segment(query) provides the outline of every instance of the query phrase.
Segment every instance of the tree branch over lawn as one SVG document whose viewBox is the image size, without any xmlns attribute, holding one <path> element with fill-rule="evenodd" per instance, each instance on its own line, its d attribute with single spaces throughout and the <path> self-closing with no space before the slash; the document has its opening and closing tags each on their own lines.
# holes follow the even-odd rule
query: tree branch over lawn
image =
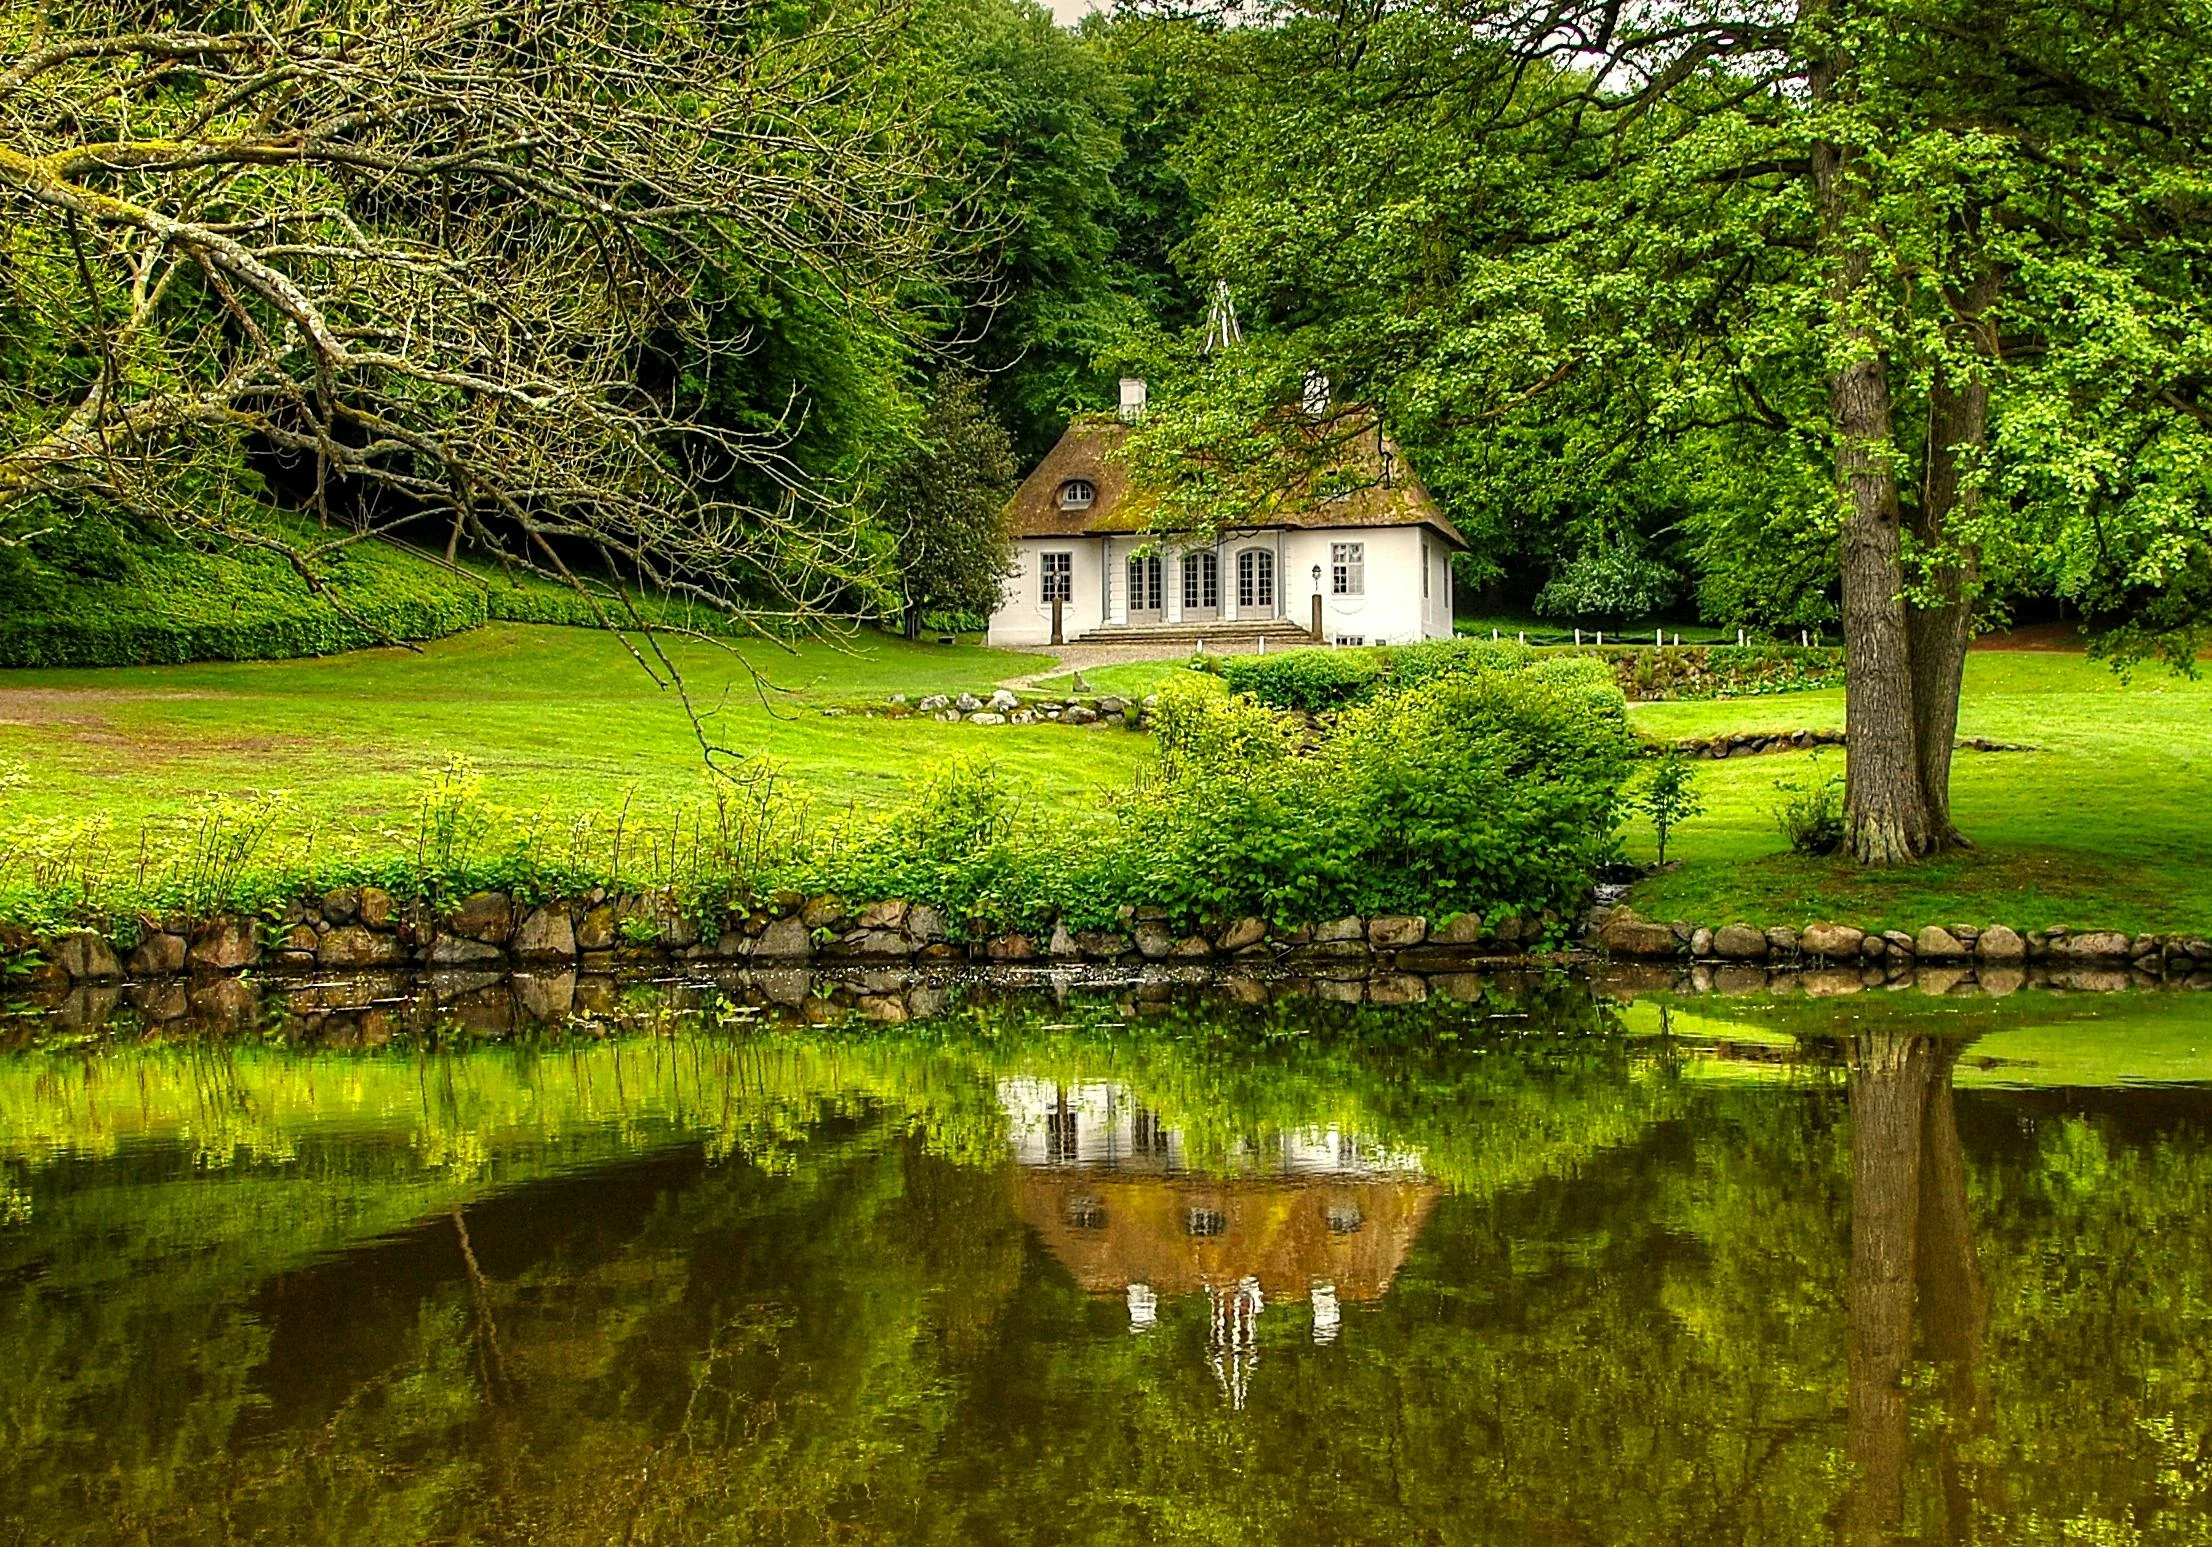
<svg viewBox="0 0 2212 1547">
<path fill-rule="evenodd" d="M 584 0 L 390 0 L 249 7 L 233 32 L 145 31 L 143 6 L 95 3 L 11 10 L 0 30 L 0 539 L 67 522 L 90 503 L 116 502 L 178 530 L 208 532 L 248 457 L 294 470 L 336 543 L 395 522 L 439 516 L 512 564 L 579 584 L 557 550 L 594 553 L 624 588 L 591 586 L 619 624 L 641 621 L 622 599 L 636 587 L 770 625 L 803 624 L 882 586 L 855 509 L 807 476 L 787 452 L 803 403 L 767 426 L 736 430 L 701 413 L 704 387 L 743 350 L 744 329 L 717 329 L 705 277 L 808 271 L 861 320 L 883 323 L 918 277 L 940 278 L 959 248 L 922 141 L 905 133 L 889 73 L 863 68 L 899 24 L 895 9 L 849 8 L 803 28 L 757 4 L 703 0 L 676 9 Z M 311 572 L 320 550 L 263 536 Z"/>
</svg>

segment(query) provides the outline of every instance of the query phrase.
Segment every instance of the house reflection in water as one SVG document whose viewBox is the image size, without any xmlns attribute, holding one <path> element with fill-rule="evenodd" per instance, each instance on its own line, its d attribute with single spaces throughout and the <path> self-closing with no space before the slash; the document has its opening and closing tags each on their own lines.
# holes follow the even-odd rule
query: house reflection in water
<svg viewBox="0 0 2212 1547">
<path fill-rule="evenodd" d="M 1241 1407 L 1257 1351 L 1258 1320 L 1269 1303 L 1306 1302 L 1315 1343 L 1332 1344 L 1341 1333 L 1343 1304 L 1379 1300 L 1410 1250 L 1438 1194 L 1414 1155 L 1370 1149 L 1334 1127 L 1301 1130 L 1238 1145 L 1221 1163 L 1197 1172 L 1188 1163 L 1181 1137 L 1116 1085 L 1008 1079 L 998 1086 L 1019 1168 L 1023 1217 L 1084 1290 L 1125 1300 L 1132 1334 L 1152 1330 L 1164 1299 L 1203 1291 L 1210 1301 L 1209 1358 L 1233 1403 Z"/>
</svg>

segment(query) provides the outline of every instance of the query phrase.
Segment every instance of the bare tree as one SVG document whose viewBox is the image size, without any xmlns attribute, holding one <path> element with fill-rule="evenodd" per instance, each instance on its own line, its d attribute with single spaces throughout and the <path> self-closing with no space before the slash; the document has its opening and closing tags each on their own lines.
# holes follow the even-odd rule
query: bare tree
<svg viewBox="0 0 2212 1547">
<path fill-rule="evenodd" d="M 611 0 L 294 0 L 227 9 L 235 30 L 194 32 L 131 0 L 7 8 L 0 38 L 0 539 L 59 521 L 96 499 L 280 551 L 316 586 L 318 552 L 244 519 L 226 490 L 245 448 L 291 460 L 334 545 L 432 514 L 508 560 L 587 588 L 621 622 L 635 585 L 750 618 L 809 618 L 871 576 L 853 512 L 785 455 L 797 403 L 770 429 L 739 433 L 696 412 L 702 388 L 746 342 L 700 300 L 712 271 L 812 269 L 857 310 L 876 308 L 941 257 L 942 199 L 882 71 L 866 67 L 899 18 L 877 10 L 797 31 L 748 0 L 647 7 Z M 563 558 L 582 548 L 624 583 L 584 586 Z"/>
</svg>

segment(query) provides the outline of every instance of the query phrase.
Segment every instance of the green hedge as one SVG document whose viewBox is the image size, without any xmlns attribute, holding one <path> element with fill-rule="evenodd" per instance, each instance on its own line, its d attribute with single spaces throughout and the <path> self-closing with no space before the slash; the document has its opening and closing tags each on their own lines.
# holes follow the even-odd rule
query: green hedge
<svg viewBox="0 0 2212 1547">
<path fill-rule="evenodd" d="M 1370 701 L 1387 681 L 1387 651 L 1378 649 L 1324 649 L 1314 648 L 1269 655 L 1241 655 L 1212 658 L 1213 668 L 1232 691 L 1245 694 L 1270 707 L 1318 712 Z"/>
<path fill-rule="evenodd" d="M 1274 708 L 1318 712 L 1345 709 L 1436 680 L 1505 668 L 1530 660 L 1588 659 L 1600 662 L 1626 697 L 1633 700 L 1721 698 L 1842 686 L 1845 668 L 1841 649 L 1774 645 L 1653 647 L 1526 647 L 1511 643 L 1471 640 L 1437 640 L 1402 646 L 1364 649 L 1306 649 L 1277 654 L 1218 657 L 1207 663 L 1230 689 Z"/>
<path fill-rule="evenodd" d="M 538 577 L 454 570 L 413 552 L 375 541 L 358 544 L 325 562 L 325 579 L 337 604 L 313 593 L 284 559 L 254 548 L 200 549 L 94 518 L 63 536 L 18 550 L 0 550 L 0 667 L 83 667 L 294 658 L 338 653 L 398 640 L 427 641 L 499 621 L 589 626 L 597 620 L 585 598 Z M 656 620 L 717 627 L 719 618 L 694 619 L 677 606 L 653 607 Z M 317 535 L 303 527 L 297 534 L 305 542 Z"/>
</svg>

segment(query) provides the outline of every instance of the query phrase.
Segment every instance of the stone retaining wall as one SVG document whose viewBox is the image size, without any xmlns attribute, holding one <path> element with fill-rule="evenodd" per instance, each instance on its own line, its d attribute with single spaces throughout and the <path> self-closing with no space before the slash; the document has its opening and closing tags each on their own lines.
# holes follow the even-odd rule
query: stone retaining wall
<svg viewBox="0 0 2212 1547">
<path fill-rule="evenodd" d="M 1650 755 L 1669 753 L 1686 757 L 1719 760 L 1733 757 L 1847 746 L 1847 733 L 1837 729 L 1799 729 L 1790 731 L 1755 732 L 1741 731 L 1709 737 L 1693 737 L 1645 744 L 1644 749 Z M 1954 743 L 1955 750 L 1979 752 L 2032 752 L 2040 749 L 2030 745 L 1998 741 L 1983 737 L 1958 738 Z"/>
<path fill-rule="evenodd" d="M 141 918 L 135 930 L 111 936 L 84 928 L 46 937 L 0 925 L 0 957 L 31 957 L 31 982 L 100 982 L 245 972 L 278 975 L 393 969 L 494 971 L 562 968 L 610 972 L 686 963 L 788 965 L 1069 962 L 1190 964 L 1228 959 L 1316 969 L 1331 964 L 1446 971 L 1472 961 L 1519 954 L 1559 922 L 1553 914 L 1526 923 L 1509 917 L 1492 926 L 1466 913 L 1440 922 L 1405 916 L 1352 917 L 1289 930 L 1252 916 L 1190 931 L 1172 928 L 1163 910 L 1124 908 L 1114 929 L 1012 933 L 962 942 L 941 910 L 928 904 L 781 893 L 757 909 L 727 916 L 711 935 L 666 896 L 590 893 L 580 899 L 531 902 L 503 892 L 480 892 L 443 906 L 397 900 L 376 887 L 346 887 L 295 902 L 271 917 Z"/>
<path fill-rule="evenodd" d="M 2002 924 L 1925 926 L 1916 931 L 1873 931 L 1823 921 L 1801 930 L 1784 927 L 1762 929 L 1740 922 L 1709 929 L 1682 921 L 1656 922 L 1623 907 L 1613 909 L 1598 923 L 1591 941 L 1610 956 L 1649 960 L 1684 958 L 1702 962 L 1756 964 L 1801 962 L 1885 966 L 1916 964 L 2012 968 L 2028 965 L 2128 967 L 2147 974 L 2183 976 L 2212 969 L 2212 941 L 2193 936 L 2058 928 L 2023 931 Z"/>
<path fill-rule="evenodd" d="M 333 1047 L 380 1046 L 395 1038 L 448 1029 L 489 1037 L 584 1017 L 597 1024 L 617 1024 L 632 1005 L 637 975 L 596 974 L 559 966 L 506 972 L 394 969 L 304 977 L 180 976 L 135 981 L 58 983 L 29 997 L 29 1017 L 14 1021 L 0 1008 L 0 1044 L 25 1031 L 133 1035 L 155 1027 L 292 1036 Z M 851 1017 L 892 1024 L 937 1015 L 954 1000 L 1107 992 L 1137 1005 L 1216 996 L 1243 1005 L 1302 1000 L 1403 1007 L 1433 1000 L 1473 1004 L 1527 987 L 1528 959 L 1484 964 L 1483 969 L 1416 973 L 1365 961 L 1303 971 L 1237 963 L 1151 967 L 1053 966 L 935 969 L 910 965 L 830 967 L 715 964 L 654 980 L 657 1004 L 676 1010 L 719 1001 L 760 1007 L 770 1020 L 820 1025 Z M 2212 969 L 2182 979 L 2117 968 L 2024 968 L 1907 966 L 1827 967 L 1700 963 L 1610 965 L 1590 973 L 1589 986 L 1603 997 L 1630 1002 L 1643 995 L 1827 996 L 1905 990 L 1928 995 L 2212 991 Z M 1756 1056 L 1774 1057 L 1772 1046 L 1760 1044 Z"/>
</svg>

